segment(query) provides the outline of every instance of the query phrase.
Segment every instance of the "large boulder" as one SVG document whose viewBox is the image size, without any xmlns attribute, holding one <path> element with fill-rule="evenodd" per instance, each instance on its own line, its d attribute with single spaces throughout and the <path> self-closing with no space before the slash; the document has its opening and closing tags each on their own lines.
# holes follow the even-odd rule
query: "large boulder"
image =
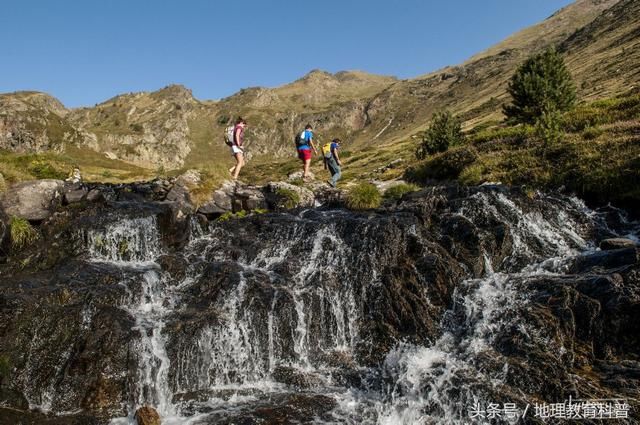
<svg viewBox="0 0 640 425">
<path fill-rule="evenodd" d="M 73 183 L 67 182 L 64 189 L 64 202 L 67 204 L 71 204 L 80 202 L 86 199 L 88 192 L 88 188 L 79 182 Z"/>
<path fill-rule="evenodd" d="M 289 209 L 304 207 L 313 207 L 315 204 L 315 195 L 311 190 L 285 182 L 270 182 L 263 188 L 267 203 L 270 209 L 276 210 Z"/>
<path fill-rule="evenodd" d="M 11 186 L 0 197 L 0 205 L 5 211 L 8 216 L 17 216 L 32 221 L 40 221 L 48 218 L 62 201 L 64 186 L 64 182 L 60 180 L 49 179 L 22 182 Z"/>
<path fill-rule="evenodd" d="M 199 207 L 198 212 L 206 215 L 213 214 L 222 214 L 232 210 L 233 196 L 236 184 L 233 182 L 228 181 L 223 183 L 221 187 L 213 192 L 211 199 L 206 202 Z"/>
</svg>

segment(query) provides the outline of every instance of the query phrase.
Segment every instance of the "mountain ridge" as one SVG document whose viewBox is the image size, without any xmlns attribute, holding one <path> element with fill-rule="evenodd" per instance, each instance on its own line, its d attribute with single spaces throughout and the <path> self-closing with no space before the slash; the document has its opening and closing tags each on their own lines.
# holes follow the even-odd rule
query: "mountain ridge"
<svg viewBox="0 0 640 425">
<path fill-rule="evenodd" d="M 467 129 L 482 123 L 501 121 L 502 105 L 507 102 L 506 85 L 514 69 L 532 52 L 551 45 L 564 49 L 566 60 L 576 80 L 581 98 L 587 99 L 623 92 L 638 76 L 631 63 L 637 56 L 638 31 L 633 18 L 640 20 L 637 2 L 626 0 L 579 0 L 558 11 L 544 21 L 520 31 L 462 63 L 406 80 L 358 71 L 329 72 L 315 69 L 296 80 L 273 88 L 249 87 L 220 100 L 199 100 L 185 85 L 173 84 L 152 92 L 127 93 L 115 96 L 93 107 L 63 108 L 32 106 L 32 110 L 7 107 L 9 94 L 0 95 L 6 102 L 0 104 L 0 123 L 6 131 L 0 134 L 0 148 L 14 150 L 25 137 L 15 140 L 13 128 L 20 127 L 23 134 L 27 134 L 34 114 L 58 115 L 67 135 L 57 146 L 58 152 L 70 144 L 94 150 L 99 154 L 149 169 L 176 169 L 210 162 L 223 163 L 230 157 L 220 140 L 223 127 L 240 115 L 249 121 L 248 137 L 251 156 L 255 158 L 285 158 L 293 155 L 291 135 L 307 122 L 312 123 L 321 139 L 341 137 L 349 149 L 355 151 L 380 147 L 410 138 L 424 129 L 434 111 L 448 109 L 462 117 Z M 42 139 L 40 144 L 33 142 L 21 151 L 41 152 L 52 149 L 49 140 Z M 600 53 L 598 46 L 615 36 L 621 45 Z M 606 66 L 620 65 L 621 71 L 611 75 Z M 602 33 L 607 40 L 594 39 L 588 35 Z M 602 70 L 597 73 L 589 72 L 594 65 Z M 597 54 L 598 64 L 590 59 Z M 36 131 L 42 133 L 42 122 Z"/>
</svg>

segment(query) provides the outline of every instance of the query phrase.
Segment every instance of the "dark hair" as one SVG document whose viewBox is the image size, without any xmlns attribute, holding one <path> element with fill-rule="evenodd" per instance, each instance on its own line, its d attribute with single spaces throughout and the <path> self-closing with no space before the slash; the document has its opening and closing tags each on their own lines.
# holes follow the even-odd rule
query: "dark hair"
<svg viewBox="0 0 640 425">
<path fill-rule="evenodd" d="M 238 119 L 237 119 L 235 124 L 237 125 L 243 123 L 241 124 L 246 124 L 246 122 L 242 117 L 238 117 Z"/>
<path fill-rule="evenodd" d="M 305 130 L 312 129 L 312 128 L 311 124 L 307 124 L 305 127 Z"/>
<path fill-rule="evenodd" d="M 334 138 L 336 139 L 333 139 L 332 143 L 335 143 L 340 144 L 341 142 L 342 141 L 338 138 Z"/>
</svg>

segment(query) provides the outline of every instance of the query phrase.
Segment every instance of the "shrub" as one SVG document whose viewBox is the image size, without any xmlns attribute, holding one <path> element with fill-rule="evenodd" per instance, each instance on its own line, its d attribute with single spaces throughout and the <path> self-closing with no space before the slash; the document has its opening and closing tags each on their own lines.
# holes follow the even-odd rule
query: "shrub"
<svg viewBox="0 0 640 425">
<path fill-rule="evenodd" d="M 461 129 L 461 121 L 446 110 L 445 112 L 436 112 L 432 117 L 432 121 L 424 136 L 421 144 L 416 151 L 416 157 L 420 160 L 424 159 L 427 155 L 432 155 L 439 152 L 444 152 L 450 147 L 461 143 L 464 139 Z"/>
<path fill-rule="evenodd" d="M 134 123 L 130 125 L 130 127 L 134 132 L 139 133 L 143 133 L 144 131 L 144 129 L 142 125 L 138 123 Z"/>
<path fill-rule="evenodd" d="M 597 109 L 592 106 L 588 106 L 584 107 L 580 107 L 564 115 L 563 120 L 563 126 L 566 131 L 571 132 L 580 132 L 590 127 L 594 127 L 605 123 L 609 121 L 606 116 L 606 112 Z"/>
<path fill-rule="evenodd" d="M 300 202 L 300 198 L 297 192 L 289 189 L 283 188 L 276 189 L 276 193 L 280 199 L 280 203 L 281 207 L 288 209 L 294 208 L 298 206 Z"/>
<path fill-rule="evenodd" d="M 351 189 L 348 194 L 346 202 L 349 209 L 360 210 L 378 208 L 381 202 L 381 195 L 378 189 L 374 184 L 368 183 L 360 183 Z"/>
<path fill-rule="evenodd" d="M 586 140 L 592 140 L 596 139 L 601 135 L 602 135 L 604 131 L 600 128 L 596 126 L 597 127 L 587 127 L 582 133 L 582 137 Z"/>
<path fill-rule="evenodd" d="M 27 220 L 13 215 L 10 220 L 10 230 L 12 246 L 17 249 L 21 249 L 29 245 L 38 239 L 38 233 Z"/>
<path fill-rule="evenodd" d="M 218 117 L 217 121 L 218 125 L 223 126 L 227 125 L 231 122 L 231 118 L 228 116 L 226 115 L 222 115 Z"/>
<path fill-rule="evenodd" d="M 561 127 L 561 117 L 558 111 L 553 106 L 549 105 L 543 109 L 543 111 L 541 116 L 537 118 L 535 127 L 537 136 L 548 146 L 557 143 L 560 139 L 562 134 Z"/>
<path fill-rule="evenodd" d="M 409 193 L 414 192 L 420 189 L 418 185 L 412 184 L 403 183 L 401 184 L 395 185 L 387 189 L 384 193 L 383 198 L 393 200 L 398 200 L 402 198 L 405 194 Z"/>
<path fill-rule="evenodd" d="M 512 122 L 534 124 L 542 117 L 545 112 L 554 111 L 563 112 L 572 108 L 576 101 L 575 85 L 561 55 L 552 47 L 527 59 L 516 71 L 512 77 L 507 89 L 512 98 L 512 104 L 506 105 L 503 109 L 508 121 Z"/>
</svg>

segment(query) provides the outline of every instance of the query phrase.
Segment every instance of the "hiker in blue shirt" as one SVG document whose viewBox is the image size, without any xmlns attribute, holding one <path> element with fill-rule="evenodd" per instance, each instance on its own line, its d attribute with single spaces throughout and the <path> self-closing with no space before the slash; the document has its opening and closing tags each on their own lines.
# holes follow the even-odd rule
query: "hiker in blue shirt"
<svg viewBox="0 0 640 425">
<path fill-rule="evenodd" d="M 338 150 L 341 142 L 340 139 L 336 138 L 332 142 L 324 144 L 322 148 L 324 159 L 324 167 L 330 171 L 331 177 L 328 182 L 332 187 L 336 187 L 337 183 L 341 176 L 341 166 L 342 164 L 339 157 Z"/>
<path fill-rule="evenodd" d="M 312 156 L 311 153 L 311 148 L 317 156 L 318 152 L 313 142 L 313 135 L 312 126 L 309 124 L 307 124 L 304 131 L 296 137 L 296 144 L 298 156 L 303 162 L 303 180 L 307 180 Z"/>
</svg>

